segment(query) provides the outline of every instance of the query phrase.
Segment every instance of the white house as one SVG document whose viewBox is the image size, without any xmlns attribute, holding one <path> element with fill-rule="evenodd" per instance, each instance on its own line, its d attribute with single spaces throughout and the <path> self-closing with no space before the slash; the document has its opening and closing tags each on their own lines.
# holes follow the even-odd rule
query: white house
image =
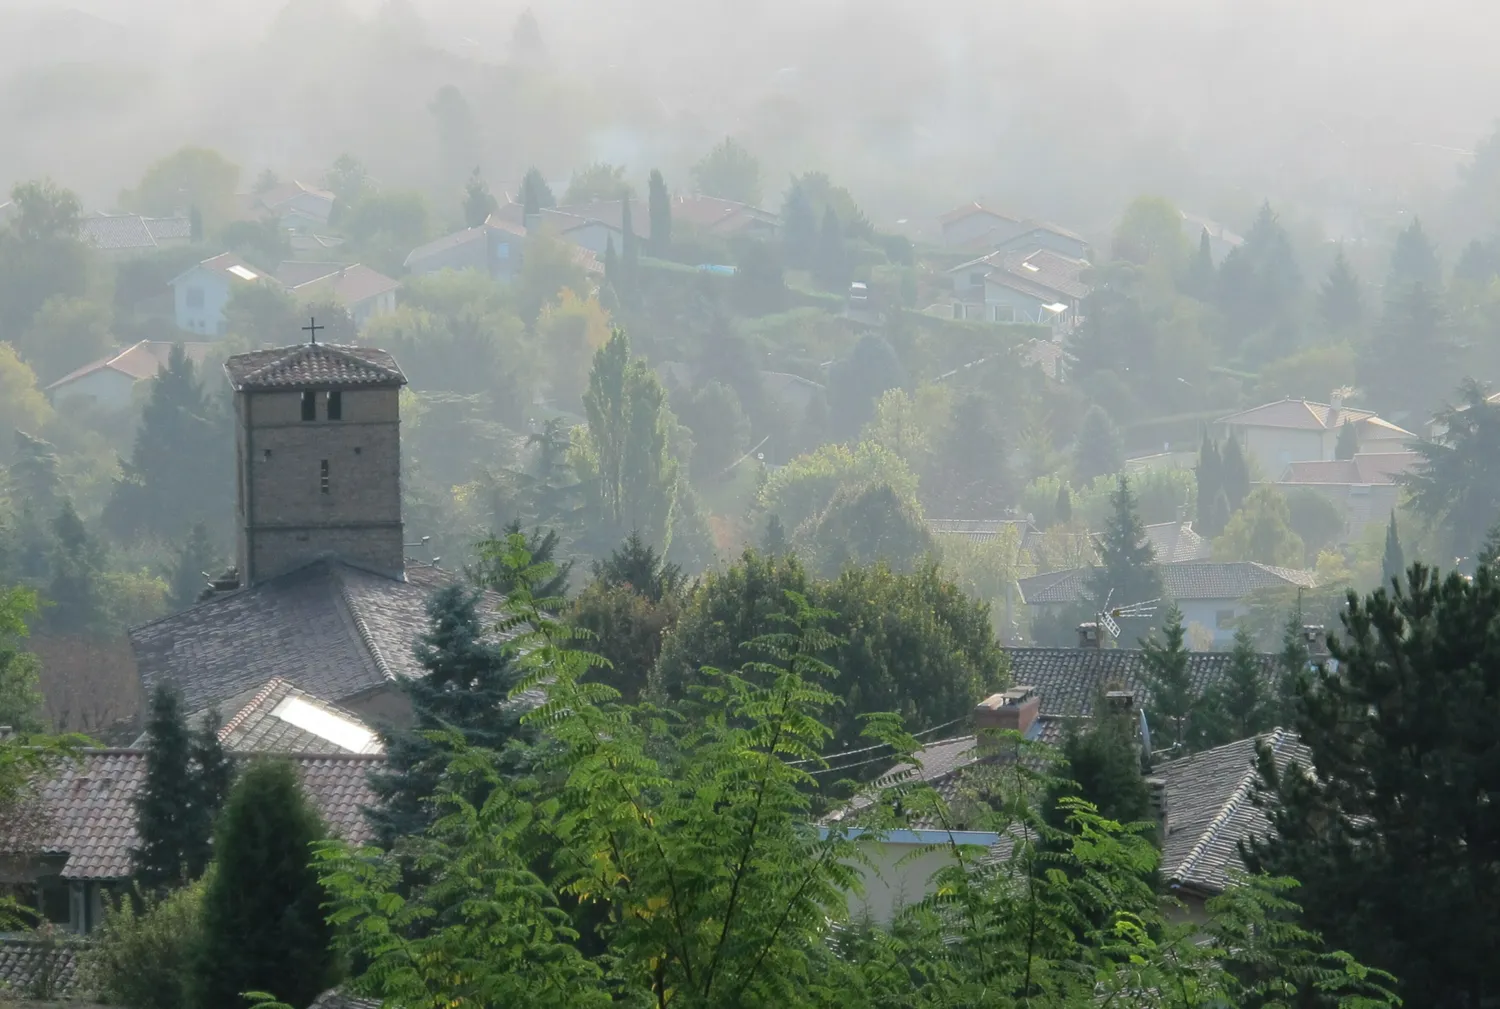
<svg viewBox="0 0 1500 1009">
<path fill-rule="evenodd" d="M 254 208 L 258 214 L 275 216 L 283 229 L 300 232 L 308 231 L 314 228 L 326 226 L 331 216 L 336 198 L 332 192 L 298 182 L 293 181 L 275 187 L 259 195 L 254 201 Z"/>
<path fill-rule="evenodd" d="M 1287 398 L 1222 417 L 1216 423 L 1223 432 L 1237 439 L 1266 479 L 1276 479 L 1293 463 L 1334 460 L 1341 431 L 1345 426 L 1352 426 L 1360 452 L 1386 454 L 1404 452 L 1418 436 L 1367 411 L 1344 406 L 1340 396 L 1335 395 L 1331 404 Z"/>
<path fill-rule="evenodd" d="M 972 202 L 954 209 L 940 217 L 939 222 L 942 232 L 944 246 L 951 249 L 992 249 L 1025 230 L 1025 222 L 1021 219 L 985 206 L 977 202 Z"/>
<path fill-rule="evenodd" d="M 201 262 L 185 271 L 170 282 L 174 294 L 175 318 L 178 328 L 188 332 L 209 336 L 223 336 L 226 332 L 224 310 L 236 285 L 274 281 L 248 264 L 235 253 L 227 252 Z"/>
<path fill-rule="evenodd" d="M 294 261 L 285 261 L 278 266 L 275 278 L 301 301 L 325 298 L 330 299 L 348 311 L 357 328 L 362 329 L 371 318 L 394 311 L 398 281 L 362 264 L 345 265 L 341 264 Z"/>
<path fill-rule="evenodd" d="M 88 400 L 106 411 L 130 406 L 137 383 L 154 378 L 167 364 L 173 346 L 172 342 L 143 340 L 129 347 L 77 369 L 46 387 L 45 392 L 55 404 L 67 400 Z M 213 347 L 211 343 L 194 342 L 182 344 L 189 359 L 201 365 Z"/>
</svg>

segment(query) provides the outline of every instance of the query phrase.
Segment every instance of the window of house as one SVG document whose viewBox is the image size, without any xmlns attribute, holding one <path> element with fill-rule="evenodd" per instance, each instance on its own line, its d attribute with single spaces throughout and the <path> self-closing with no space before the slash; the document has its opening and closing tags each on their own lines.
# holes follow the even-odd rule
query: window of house
<svg viewBox="0 0 1500 1009">
<path fill-rule="evenodd" d="M 185 294 L 185 303 L 188 308 L 202 308 L 204 305 L 204 290 L 200 287 L 188 287 Z"/>
<path fill-rule="evenodd" d="M 56 924 L 69 924 L 71 920 L 72 904 L 69 883 L 57 877 L 48 877 L 38 882 L 38 905 L 37 909 L 46 921 Z"/>
<path fill-rule="evenodd" d="M 316 417 L 316 394 L 311 390 L 304 390 L 301 394 L 301 421 L 313 421 Z"/>
<path fill-rule="evenodd" d="M 1236 618 L 1236 612 L 1232 609 L 1227 609 L 1223 610 L 1217 610 L 1215 614 L 1216 628 L 1221 630 L 1232 629 L 1234 626 Z"/>
<path fill-rule="evenodd" d="M 337 390 L 328 392 L 327 407 L 327 419 L 331 421 L 337 420 L 341 420 L 342 413 L 341 392 Z"/>
<path fill-rule="evenodd" d="M 325 495 L 330 493 L 330 474 L 329 461 L 325 459 L 320 461 L 320 492 Z"/>
<path fill-rule="evenodd" d="M 1009 323 L 1014 321 L 1015 314 L 1013 306 L 1008 305 L 994 305 L 993 317 L 995 322 L 1000 322 Z"/>
<path fill-rule="evenodd" d="M 953 302 L 953 318 L 956 320 L 963 320 L 963 306 L 961 302 Z"/>
<path fill-rule="evenodd" d="M 971 286 L 984 286 L 985 274 L 982 272 L 974 272 L 970 274 L 970 282 Z"/>
</svg>

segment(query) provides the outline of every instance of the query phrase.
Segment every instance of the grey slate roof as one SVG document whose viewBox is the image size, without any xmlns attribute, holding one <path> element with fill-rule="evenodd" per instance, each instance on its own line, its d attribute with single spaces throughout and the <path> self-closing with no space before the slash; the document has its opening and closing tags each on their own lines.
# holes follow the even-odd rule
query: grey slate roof
<svg viewBox="0 0 1500 1009">
<path fill-rule="evenodd" d="M 218 705 L 224 714 L 229 702 L 280 677 L 322 700 L 338 702 L 421 671 L 412 652 L 413 644 L 427 626 L 425 606 L 430 591 L 452 581 L 449 572 L 408 563 L 405 582 L 376 574 L 336 560 L 324 559 L 258 584 L 208 600 L 186 610 L 133 629 L 129 636 L 143 685 L 148 692 L 160 681 L 174 682 L 183 694 L 186 711 L 203 711 Z"/>
<path fill-rule="evenodd" d="M 138 749 L 84 750 L 76 759 L 60 761 L 38 785 L 31 800 L 43 825 L 40 837 L 13 841 L 0 834 L 0 851 L 65 858 L 60 875 L 67 879 L 122 879 L 130 876 L 132 848 L 137 844 L 134 800 L 146 777 L 146 752 Z M 362 811 L 377 801 L 367 782 L 369 772 L 383 763 L 383 756 L 365 755 L 298 754 L 287 757 L 297 765 L 307 794 L 330 833 L 356 844 L 372 837 Z"/>
<path fill-rule="evenodd" d="M 84 945 L 82 941 L 62 933 L 50 941 L 31 935 L 0 937 L 0 996 L 12 999 L 32 999 L 48 993 L 52 999 L 71 994 L 77 980 L 78 956 Z"/>
<path fill-rule="evenodd" d="M 79 240 L 101 250 L 153 249 L 157 247 L 157 242 L 145 220 L 137 215 L 102 216 L 84 217 L 79 220 Z"/>
<path fill-rule="evenodd" d="M 229 357 L 224 366 L 233 388 L 237 390 L 274 389 L 312 387 L 376 387 L 405 385 L 406 378 L 389 352 L 372 348 L 325 344 L 302 344 L 293 346 L 252 352 Z"/>
<path fill-rule="evenodd" d="M 1140 649 L 1055 648 L 1006 647 L 1012 681 L 1035 686 L 1040 696 L 1042 715 L 1057 717 L 1092 715 L 1092 703 L 1101 689 L 1124 688 L 1135 693 L 1138 704 L 1145 705 L 1149 694 L 1143 653 Z M 1231 659 L 1229 651 L 1188 652 L 1188 671 L 1196 691 L 1204 692 L 1219 684 L 1227 674 Z M 1278 660 L 1276 655 L 1263 653 L 1259 655 L 1268 681 L 1275 678 Z"/>
<path fill-rule="evenodd" d="M 1220 892 L 1229 884 L 1229 872 L 1244 868 L 1237 845 L 1252 835 L 1263 836 L 1271 830 L 1264 812 L 1250 801 L 1257 777 L 1255 766 L 1257 738 L 1246 739 L 1161 764 L 1152 774 L 1166 780 L 1168 832 L 1163 845 L 1162 873 L 1170 883 L 1207 896 Z M 1310 767 L 1310 753 L 1293 732 L 1277 728 L 1258 738 L 1268 743 L 1279 768 L 1283 769 L 1294 760 L 1304 768 Z"/>
<path fill-rule="evenodd" d="M 378 999 L 356 996 L 350 993 L 342 987 L 327 990 L 318 996 L 307 1009 L 378 1009 L 383 1003 Z"/>
<path fill-rule="evenodd" d="M 1170 598 L 1182 600 L 1237 600 L 1266 588 L 1291 586 L 1316 587 L 1315 572 L 1278 567 L 1252 562 L 1187 561 L 1158 565 L 1166 593 Z M 1079 602 L 1088 597 L 1086 583 L 1092 568 L 1077 568 L 1064 572 L 1056 572 L 1019 579 L 1018 584 L 1025 602 L 1031 605 Z"/>
</svg>

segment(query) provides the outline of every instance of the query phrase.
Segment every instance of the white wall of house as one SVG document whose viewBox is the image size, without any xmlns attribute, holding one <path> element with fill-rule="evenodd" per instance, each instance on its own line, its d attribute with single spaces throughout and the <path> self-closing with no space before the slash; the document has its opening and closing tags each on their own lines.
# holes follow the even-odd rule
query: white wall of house
<svg viewBox="0 0 1500 1009">
<path fill-rule="evenodd" d="M 1262 478 L 1277 479 L 1290 463 L 1333 459 L 1337 433 L 1320 430 L 1255 426 L 1231 426 L 1230 431 L 1259 467 Z"/>
<path fill-rule="evenodd" d="M 1069 306 L 1067 312 L 1056 314 L 1046 311 L 1043 305 L 1058 303 L 1048 299 L 1039 298 L 997 283 L 992 276 L 985 284 L 985 302 L 989 321 L 1067 325 L 1073 314 L 1072 302 L 1061 301 Z"/>
<path fill-rule="evenodd" d="M 394 289 L 348 306 L 348 310 L 352 320 L 358 328 L 362 329 L 367 322 L 371 319 L 394 311 L 396 306 L 396 292 Z"/>
<path fill-rule="evenodd" d="M 566 241 L 590 250 L 600 257 L 604 256 L 608 242 L 612 237 L 617 255 L 622 252 L 623 234 L 603 223 L 593 221 L 567 231 L 562 236 Z"/>
<path fill-rule="evenodd" d="M 179 329 L 205 336 L 222 336 L 225 332 L 224 310 L 231 293 L 231 284 L 228 278 L 220 273 L 200 266 L 188 271 L 173 284 L 176 323 Z"/>
<path fill-rule="evenodd" d="M 952 840 L 960 845 L 973 845 L 987 849 L 996 843 L 998 835 L 992 832 L 974 831 L 911 830 L 892 830 L 880 841 L 872 841 L 867 849 L 872 865 L 860 868 L 863 878 L 863 893 L 850 893 L 849 910 L 852 919 L 867 917 L 876 922 L 886 923 L 903 907 L 919 902 L 931 892 L 933 876 L 940 870 L 953 864 L 952 854 L 941 846 Z"/>
<path fill-rule="evenodd" d="M 1196 624 L 1212 632 L 1214 649 L 1232 647 L 1236 622 L 1249 613 L 1249 607 L 1244 600 L 1226 599 L 1209 600 L 1176 600 L 1177 604 L 1183 615 L 1184 626 Z"/>
<path fill-rule="evenodd" d="M 110 368 L 101 368 L 49 390 L 49 396 L 56 405 L 70 399 L 89 399 L 99 407 L 106 410 L 120 409 L 130 405 L 136 380 L 130 376 Z"/>
</svg>

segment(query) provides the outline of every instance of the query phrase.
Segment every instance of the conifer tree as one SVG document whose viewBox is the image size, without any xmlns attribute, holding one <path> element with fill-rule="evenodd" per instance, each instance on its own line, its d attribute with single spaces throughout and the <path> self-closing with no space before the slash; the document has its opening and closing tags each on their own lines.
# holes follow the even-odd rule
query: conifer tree
<svg viewBox="0 0 1500 1009">
<path fill-rule="evenodd" d="M 212 839 L 194 810 L 198 792 L 192 771 L 193 741 L 182 710 L 180 694 L 170 684 L 162 683 L 153 690 L 146 730 L 146 778 L 135 800 L 139 846 L 133 852 L 133 875 L 147 889 L 160 889 L 184 883 L 196 877 L 189 868 L 191 864 L 201 871 Z"/>
<path fill-rule="evenodd" d="M 204 838 L 201 844 L 189 849 L 186 863 L 192 878 L 197 879 L 206 871 L 211 853 L 211 840 L 216 819 L 227 801 L 235 779 L 235 764 L 219 739 L 220 717 L 217 708 L 204 713 L 197 728 L 192 734 L 189 748 L 193 803 L 189 819 L 194 824 L 191 836 Z"/>
<path fill-rule="evenodd" d="M 1403 550 L 1399 538 L 1395 513 L 1393 509 L 1389 519 L 1382 562 L 1382 585 L 1389 589 L 1393 582 L 1399 583 L 1403 580 L 1406 566 Z"/>
<path fill-rule="evenodd" d="M 1274 727 L 1276 719 L 1276 702 L 1266 678 L 1264 665 L 1248 630 L 1242 626 L 1236 630 L 1228 668 L 1212 699 L 1218 723 L 1214 727 L 1216 737 L 1206 741 L 1209 746 L 1250 738 Z"/>
<path fill-rule="evenodd" d="M 1009 476 L 1009 453 L 987 399 L 976 393 L 964 397 L 954 408 L 950 423 L 942 435 L 933 459 L 932 497 L 941 504 L 943 514 L 956 518 L 981 518 L 998 514 L 1010 505 L 1016 491 Z"/>
<path fill-rule="evenodd" d="M 1072 505 L 1069 486 L 1065 481 L 1059 487 L 1058 493 L 1054 504 L 1053 519 L 1054 524 L 1061 525 L 1066 525 L 1072 521 Z"/>
<path fill-rule="evenodd" d="M 1123 468 L 1124 456 L 1123 440 L 1120 432 L 1103 408 L 1096 404 L 1089 406 L 1081 422 L 1075 448 L 1075 474 L 1083 486 L 1097 477 L 1118 473 Z"/>
<path fill-rule="evenodd" d="M 1337 252 L 1332 266 L 1318 293 L 1318 308 L 1324 322 L 1336 333 L 1346 332 L 1357 327 L 1363 320 L 1363 308 L 1359 282 L 1341 248 Z"/>
<path fill-rule="evenodd" d="M 170 581 L 170 602 L 174 610 L 184 609 L 195 604 L 205 589 L 207 580 L 206 574 L 213 577 L 220 562 L 220 554 L 211 541 L 206 525 L 196 522 L 191 529 L 188 537 L 179 550 Z"/>
<path fill-rule="evenodd" d="M 266 992 L 293 1006 L 306 1006 L 337 980 L 332 928 L 324 914 L 325 893 L 312 864 L 312 845 L 324 837 L 324 828 L 302 789 L 296 767 L 290 761 L 261 758 L 249 765 L 231 792 L 214 836 L 214 866 L 203 896 L 200 934 L 189 985 L 192 1005 L 229 1007 L 243 1005 L 244 992 Z"/>
<path fill-rule="evenodd" d="M 1153 744 L 1159 749 L 1169 748 L 1177 754 L 1185 753 L 1203 728 L 1199 722 L 1204 710 L 1203 699 L 1191 677 L 1182 612 L 1174 605 L 1167 611 L 1165 624 L 1160 630 L 1160 641 L 1155 638 L 1141 640 L 1143 666 L 1149 690 L 1148 721 L 1153 731 Z"/>
<path fill-rule="evenodd" d="M 528 218 L 537 215 L 544 208 L 556 207 L 556 198 L 538 169 L 533 167 L 528 169 L 523 177 L 520 189 L 521 201 L 523 205 L 523 212 Z"/>
<path fill-rule="evenodd" d="M 1440 290 L 1442 285 L 1442 270 L 1435 248 L 1423 229 L 1419 219 L 1413 219 L 1412 223 L 1398 234 L 1391 262 L 1390 272 L 1386 285 L 1388 298 L 1414 284 L 1420 284 L 1431 290 Z"/>
<path fill-rule="evenodd" d="M 785 554 L 788 549 L 788 538 L 781 519 L 775 512 L 768 516 L 765 532 L 763 536 L 761 550 L 764 555 L 771 557 L 778 557 Z"/>
<path fill-rule="evenodd" d="M 1148 821 L 1151 816 L 1149 788 L 1142 773 L 1143 759 L 1137 714 L 1129 708 L 1113 706 L 1102 690 L 1093 700 L 1093 715 L 1086 726 L 1070 725 L 1060 749 L 1067 765 L 1061 770 L 1065 779 L 1054 786 L 1046 813 L 1053 826 L 1065 829 L 1065 812 L 1058 801 L 1066 796 L 1077 796 L 1093 804 L 1103 816 L 1121 823 Z"/>
<path fill-rule="evenodd" d="M 1437 290 L 1417 280 L 1394 288 L 1388 294 L 1384 312 L 1358 359 L 1359 386 L 1370 396 L 1371 406 L 1385 413 L 1414 412 L 1424 417 L 1437 409 L 1462 371 L 1450 318 Z"/>
<path fill-rule="evenodd" d="M 428 738 L 425 734 L 440 731 L 458 731 L 468 744 L 506 753 L 502 759 L 513 762 L 520 759 L 509 742 L 531 738 L 519 723 L 523 708 L 506 703 L 519 675 L 499 644 L 489 636 L 478 612 L 479 592 L 456 584 L 436 591 L 427 604 L 429 627 L 414 649 L 424 675 L 400 681 L 413 706 L 410 726 L 381 728 L 386 754 L 384 767 L 370 776 L 371 789 L 382 802 L 365 813 L 381 845 L 390 848 L 399 838 L 422 832 L 439 814 L 428 802 L 452 755 L 451 745 Z"/>
<path fill-rule="evenodd" d="M 782 214 L 783 223 L 782 236 L 787 264 L 796 269 L 813 269 L 818 258 L 819 235 L 818 223 L 812 204 L 800 183 L 794 181 L 787 192 Z"/>
<path fill-rule="evenodd" d="M 616 289 L 633 296 L 637 290 L 640 268 L 640 253 L 638 240 L 634 232 L 631 211 L 631 198 L 627 195 L 622 200 L 622 239 L 620 273 L 623 285 L 617 284 Z"/>
<path fill-rule="evenodd" d="M 621 282 L 619 263 L 612 234 L 607 239 L 607 243 L 603 263 L 605 282 L 618 292 Z"/>
<path fill-rule="evenodd" d="M 466 226 L 472 228 L 482 226 L 490 215 L 499 209 L 499 204 L 481 175 L 477 166 L 466 184 L 462 208 Z"/>
<path fill-rule="evenodd" d="M 1101 564 L 1090 572 L 1087 584 L 1094 605 L 1102 606 L 1108 598 L 1111 608 L 1160 598 L 1163 593 L 1161 577 L 1155 563 L 1154 549 L 1146 533 L 1126 477 L 1121 476 L 1111 497 L 1112 511 L 1101 539 L 1099 551 Z"/>
<path fill-rule="evenodd" d="M 1217 445 L 1205 429 L 1195 473 L 1196 487 L 1197 530 L 1201 535 L 1211 538 L 1220 534 L 1228 518 L 1227 513 L 1220 522 L 1214 512 L 1215 500 L 1223 492 L 1222 465 Z"/>
<path fill-rule="evenodd" d="M 1229 509 L 1231 515 L 1242 507 L 1251 490 L 1251 476 L 1248 462 L 1237 439 L 1231 435 L 1226 439 L 1221 456 L 1222 464 L 1222 488 L 1228 501 Z"/>
<path fill-rule="evenodd" d="M 849 282 L 849 267 L 847 250 L 843 228 L 833 207 L 829 206 L 825 210 L 818 238 L 816 259 L 814 272 L 821 285 L 828 290 L 842 293 L 847 289 Z"/>
<path fill-rule="evenodd" d="M 53 605 L 44 613 L 44 622 L 51 629 L 68 634 L 95 634 L 105 630 L 108 619 L 107 603 L 102 590 L 102 578 L 106 565 L 106 554 L 101 544 L 88 532 L 70 500 L 64 498 L 62 506 L 51 524 L 52 540 L 48 565 L 50 574 L 44 596 Z"/>
<path fill-rule="evenodd" d="M 657 169 L 653 169 L 648 179 L 648 205 L 650 236 L 650 249 L 654 257 L 664 258 L 671 248 L 672 234 L 672 222 L 671 199 L 661 172 Z"/>
<path fill-rule="evenodd" d="M 1299 686 L 1308 675 L 1311 657 L 1300 607 L 1289 614 L 1283 633 L 1281 650 L 1278 654 L 1278 680 L 1276 692 L 1276 712 L 1278 725 L 1291 726 L 1294 715 L 1295 701 Z"/>
<path fill-rule="evenodd" d="M 1213 496 L 1207 516 L 1207 521 L 1203 535 L 1210 535 L 1207 530 L 1217 530 L 1211 534 L 1215 537 L 1223 532 L 1231 517 L 1231 511 L 1227 494 L 1221 486 L 1217 493 Z"/>
<path fill-rule="evenodd" d="M 1335 448 L 1335 459 L 1340 460 L 1352 460 L 1359 451 L 1359 442 L 1355 423 L 1345 423 L 1340 426 Z"/>
<path fill-rule="evenodd" d="M 1205 228 L 1201 233 L 1197 249 L 1189 265 L 1185 283 L 1186 293 L 1201 301 L 1207 301 L 1212 298 L 1217 286 L 1217 270 L 1213 259 L 1211 240 L 1208 232 Z"/>
<path fill-rule="evenodd" d="M 555 529 L 536 527 L 526 530 L 518 517 L 505 524 L 498 537 L 493 535 L 476 545 L 479 562 L 466 571 L 473 584 L 501 595 L 508 595 L 516 586 L 509 569 L 500 561 L 513 537 L 520 536 L 534 566 L 551 571 L 551 575 L 532 589 L 540 599 L 558 599 L 565 596 L 574 561 L 561 559 L 562 538 Z"/>
</svg>

